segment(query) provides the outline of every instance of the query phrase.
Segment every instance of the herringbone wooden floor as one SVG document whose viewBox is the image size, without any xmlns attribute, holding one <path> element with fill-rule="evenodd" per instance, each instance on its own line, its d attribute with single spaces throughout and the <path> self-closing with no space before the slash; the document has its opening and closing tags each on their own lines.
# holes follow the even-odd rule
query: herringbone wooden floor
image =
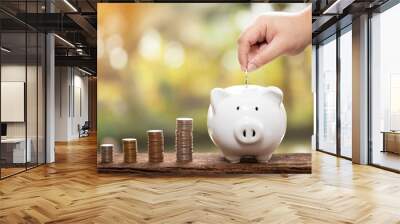
<svg viewBox="0 0 400 224">
<path fill-rule="evenodd" d="M 57 162 L 51 165 L 43 166 L 19 175 L 0 181 L 0 223 L 179 223 L 374 223 L 400 223 L 400 175 L 368 166 L 351 165 L 351 162 L 318 152 L 313 153 L 313 175 L 253 175 L 220 177 L 182 178 L 140 178 L 128 175 L 98 174 L 96 170 L 96 158 L 95 139 L 91 137 L 78 142 L 57 146 Z"/>
</svg>

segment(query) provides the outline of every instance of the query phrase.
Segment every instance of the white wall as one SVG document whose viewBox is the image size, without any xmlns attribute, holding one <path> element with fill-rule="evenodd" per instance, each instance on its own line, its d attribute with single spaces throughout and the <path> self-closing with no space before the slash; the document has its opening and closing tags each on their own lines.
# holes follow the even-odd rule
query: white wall
<svg viewBox="0 0 400 224">
<path fill-rule="evenodd" d="M 67 141 L 79 138 L 78 124 L 83 125 L 88 119 L 88 78 L 76 68 L 66 67 L 56 67 L 56 80 L 55 87 L 56 85 L 55 98 L 55 121 L 56 125 L 55 138 L 56 141 Z M 79 107 L 81 104 L 81 114 Z"/>
<path fill-rule="evenodd" d="M 85 77 L 81 76 L 82 73 L 79 73 L 79 75 L 74 75 L 74 90 L 73 94 L 75 94 L 73 97 L 75 101 L 74 108 L 72 108 L 73 119 L 71 120 L 72 124 L 71 136 L 78 137 L 79 133 L 77 128 L 78 124 L 83 125 L 85 121 L 88 121 L 88 79 L 85 75 Z M 75 72 L 77 71 L 76 69 Z"/>
<path fill-rule="evenodd" d="M 66 67 L 56 67 L 55 70 L 55 141 L 64 141 L 68 140 L 68 107 L 69 109 L 68 100 L 69 100 L 68 91 L 70 80 L 68 73 L 69 69 Z"/>
</svg>

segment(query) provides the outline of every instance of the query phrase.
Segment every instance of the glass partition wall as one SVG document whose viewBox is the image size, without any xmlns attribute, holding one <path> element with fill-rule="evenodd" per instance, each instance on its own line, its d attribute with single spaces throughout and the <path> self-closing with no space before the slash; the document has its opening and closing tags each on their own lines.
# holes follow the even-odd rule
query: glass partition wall
<svg viewBox="0 0 400 224">
<path fill-rule="evenodd" d="M 2 179 L 15 174 L 45 163 L 45 50 L 45 35 L 26 24 L 16 20 L 9 14 L 0 11 L 0 39 L 1 55 L 0 60 L 1 102 L 0 109 L 1 133 L 0 156 L 0 178 Z M 18 7 L 26 12 L 35 12 L 38 8 L 38 1 L 27 3 L 22 1 L 18 3 Z M 8 23 L 13 23 L 11 27 Z"/>
<path fill-rule="evenodd" d="M 324 40 L 318 44 L 316 52 L 317 56 L 317 107 L 317 150 L 340 156 L 349 159 L 352 157 L 352 49 L 352 32 L 351 24 L 338 32 L 334 35 Z"/>
<path fill-rule="evenodd" d="M 26 170 L 26 162 L 30 162 L 30 150 L 25 149 L 30 146 L 27 142 L 26 133 L 26 108 L 25 104 L 26 86 L 26 47 L 25 49 L 26 36 L 26 32 L 18 32 L 8 33 L 2 32 L 1 37 L 2 56 L 1 57 L 1 113 L 1 123 L 2 129 L 0 149 L 1 151 L 1 178 Z"/>
</svg>

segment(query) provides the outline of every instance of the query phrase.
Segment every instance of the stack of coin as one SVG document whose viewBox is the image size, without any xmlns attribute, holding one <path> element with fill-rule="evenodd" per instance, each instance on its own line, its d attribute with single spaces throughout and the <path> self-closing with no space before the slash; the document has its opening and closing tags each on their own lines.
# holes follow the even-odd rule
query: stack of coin
<svg viewBox="0 0 400 224">
<path fill-rule="evenodd" d="M 113 149 L 114 145 L 112 144 L 102 144 L 101 146 L 100 144 L 101 156 L 101 162 L 104 163 L 111 163 L 113 160 Z"/>
<path fill-rule="evenodd" d="M 148 132 L 147 130 L 148 138 L 148 154 L 149 162 L 162 162 L 163 160 L 164 145 L 164 141 L 163 130 L 149 130 Z"/>
<path fill-rule="evenodd" d="M 135 163 L 137 158 L 137 140 L 134 138 L 126 138 L 122 139 L 122 145 L 124 156 L 124 162 L 127 163 Z"/>
<path fill-rule="evenodd" d="M 179 162 L 183 162 L 192 161 L 193 143 L 193 119 L 191 118 L 177 118 L 176 121 L 176 128 L 175 143 L 175 147 L 177 155 L 177 161 Z"/>
</svg>

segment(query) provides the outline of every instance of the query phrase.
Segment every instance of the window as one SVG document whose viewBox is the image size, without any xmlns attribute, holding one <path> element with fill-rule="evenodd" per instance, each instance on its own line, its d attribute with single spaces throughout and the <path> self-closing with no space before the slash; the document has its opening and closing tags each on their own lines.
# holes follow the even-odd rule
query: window
<svg viewBox="0 0 400 224">
<path fill-rule="evenodd" d="M 336 43 L 335 39 L 334 39 L 324 44 L 321 44 L 318 49 L 318 100 L 318 149 L 324 151 L 332 153 L 336 153 Z"/>
<path fill-rule="evenodd" d="M 372 143 L 371 154 L 371 162 L 373 164 L 393 169 L 400 170 L 400 100 L 400 66 L 398 54 L 400 51 L 399 39 L 400 41 L 400 34 L 396 28 L 400 19 L 400 6 L 399 4 L 379 14 L 375 14 L 371 19 L 371 27 L 372 31 L 371 44 L 371 96 L 370 100 L 371 108 L 370 114 L 371 126 L 370 130 Z"/>
<path fill-rule="evenodd" d="M 352 158 L 352 38 L 351 25 L 350 30 L 344 33 L 340 37 L 340 124 L 340 150 L 341 156 Z"/>
</svg>

